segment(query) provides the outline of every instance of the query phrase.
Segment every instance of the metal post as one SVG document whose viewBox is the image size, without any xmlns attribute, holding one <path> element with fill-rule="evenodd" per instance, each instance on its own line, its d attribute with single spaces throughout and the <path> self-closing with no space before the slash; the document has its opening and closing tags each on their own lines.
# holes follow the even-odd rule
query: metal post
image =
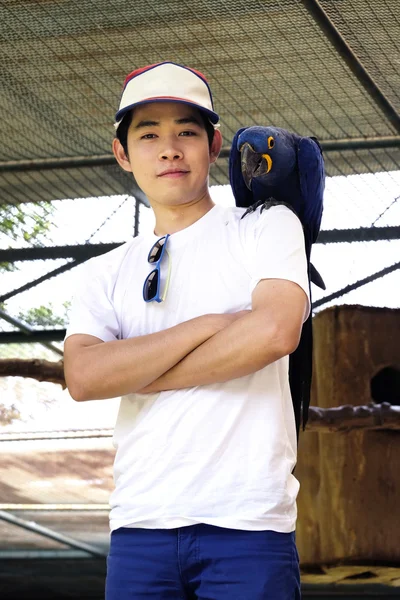
<svg viewBox="0 0 400 600">
<path fill-rule="evenodd" d="M 78 541 L 59 533 L 37 524 L 32 521 L 27 521 L 11 514 L 5 511 L 0 511 L 0 519 L 17 526 L 45 537 L 62 543 L 66 545 L 86 552 L 94 556 L 103 557 L 107 556 L 107 553 L 100 549 L 88 544 Z"/>
<path fill-rule="evenodd" d="M 134 235 L 136 238 L 139 234 L 140 213 L 140 202 L 135 197 L 135 206 L 134 225 Z"/>
</svg>

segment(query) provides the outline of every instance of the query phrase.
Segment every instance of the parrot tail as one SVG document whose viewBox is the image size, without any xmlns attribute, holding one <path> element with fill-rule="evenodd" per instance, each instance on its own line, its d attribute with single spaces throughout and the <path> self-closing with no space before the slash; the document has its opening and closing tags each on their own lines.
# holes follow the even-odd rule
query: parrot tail
<svg viewBox="0 0 400 600">
<path fill-rule="evenodd" d="M 325 290 L 326 286 L 322 278 L 322 277 L 318 271 L 312 263 L 310 263 L 310 278 L 311 282 L 321 289 Z"/>
</svg>

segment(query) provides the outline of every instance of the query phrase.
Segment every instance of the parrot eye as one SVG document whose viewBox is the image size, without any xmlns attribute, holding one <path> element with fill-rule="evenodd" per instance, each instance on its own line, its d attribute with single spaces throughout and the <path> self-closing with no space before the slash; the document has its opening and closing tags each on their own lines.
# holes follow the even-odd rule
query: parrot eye
<svg viewBox="0 0 400 600">
<path fill-rule="evenodd" d="M 271 136 L 270 135 L 267 141 L 268 145 L 268 149 L 270 149 L 274 147 L 275 141 L 274 143 L 274 138 Z"/>
</svg>

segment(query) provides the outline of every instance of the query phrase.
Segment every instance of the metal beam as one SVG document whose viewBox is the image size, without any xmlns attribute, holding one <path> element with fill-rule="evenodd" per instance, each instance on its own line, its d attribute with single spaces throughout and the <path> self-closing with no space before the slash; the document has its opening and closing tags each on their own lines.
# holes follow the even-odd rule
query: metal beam
<svg viewBox="0 0 400 600">
<path fill-rule="evenodd" d="M 56 513 L 61 512 L 110 512 L 110 504 L 27 504 L 11 503 L 9 504 L 0 504 L 0 510 L 31 512 L 52 512 Z"/>
<path fill-rule="evenodd" d="M 344 139 L 328 140 L 320 142 L 322 148 L 325 153 L 341 151 L 360 150 L 372 150 L 382 148 L 391 148 L 400 147 L 400 136 L 384 136 L 380 137 L 345 138 Z"/>
<path fill-rule="evenodd" d="M 81 262 L 108 252 L 122 245 L 124 242 L 118 243 L 92 244 L 87 244 L 68 246 L 59 246 L 20 248 L 0 249 L 0 262 L 10 262 L 34 260 L 39 260 L 67 258 L 72 258 Z M 389 226 L 385 227 L 363 227 L 355 229 L 338 229 L 321 231 L 318 238 L 317 243 L 361 242 L 400 239 L 400 226 Z"/>
<path fill-rule="evenodd" d="M 61 342 L 64 340 L 66 333 L 66 329 L 50 329 L 48 330 L 33 330 L 27 335 L 20 331 L 16 331 L 6 332 L 0 331 L 0 344 L 10 344 L 33 343 L 39 343 L 44 344 L 48 342 Z"/>
<path fill-rule="evenodd" d="M 38 260 L 68 258 L 72 258 L 85 261 L 91 258 L 108 252 L 120 246 L 123 242 L 118 243 L 86 244 L 68 246 L 32 247 L 30 248 L 0 249 L 0 262 L 12 262 L 30 260 Z"/>
<path fill-rule="evenodd" d="M 32 159 L 6 161 L 0 162 L 0 172 L 10 172 L 31 171 L 55 169 L 65 169 L 72 168 L 105 166 L 116 165 L 116 161 L 113 154 L 104 154 L 102 155 L 94 155 L 63 157 L 59 157 Z"/>
<path fill-rule="evenodd" d="M 318 0 L 303 0 L 303 4 L 312 16 L 327 38 L 329 40 L 367 92 L 374 100 L 395 129 L 400 134 L 400 116 L 395 107 L 386 96 L 383 91 L 368 72 L 366 68 L 345 40 Z"/>
<path fill-rule="evenodd" d="M 23 323 L 19 320 L 11 316 L 7 313 L 4 310 L 0 309 L 0 319 L 2 319 L 18 328 L 21 331 L 17 332 L 27 342 L 32 342 L 32 335 L 35 331 L 29 324 Z M 43 340 L 39 342 L 45 347 L 62 356 L 64 352 L 57 347 L 53 345 L 50 341 L 43 341 Z M 52 341 L 56 341 L 53 338 Z"/>
<path fill-rule="evenodd" d="M 45 537 L 59 542 L 73 548 L 84 551 L 94 556 L 101 557 L 107 556 L 107 552 L 88 544 L 79 541 L 42 526 L 32 521 L 28 521 L 15 516 L 5 511 L 0 511 L 0 520 L 3 520 L 11 524 Z"/>
<path fill-rule="evenodd" d="M 341 289 L 314 302 L 313 301 L 312 308 L 314 309 L 319 307 L 325 304 L 350 292 L 389 274 L 400 268 L 400 261 L 390 266 L 383 269 L 352 284 L 350 284 Z"/>
<path fill-rule="evenodd" d="M 104 155 L 97 155 L 34 159 L 30 160 L 22 160 L 0 161 L 0 173 L 9 172 L 19 172 L 49 170 L 61 168 L 65 169 L 70 168 L 106 166 L 116 165 L 113 153 Z M 327 140 L 318 140 L 322 148 L 325 152 L 400 147 L 400 136 L 391 136 L 347 138 Z M 135 183 L 131 192 L 133 196 L 138 198 L 144 205 L 149 206 L 147 198 Z M 228 158 L 230 153 L 230 145 L 222 148 L 220 155 L 221 158 Z"/>
<path fill-rule="evenodd" d="M 0 550 L 0 561 L 5 560 L 15 560 L 19 561 L 24 560 L 52 559 L 71 560 L 69 559 L 77 560 L 88 559 L 88 555 L 87 552 L 76 550 L 70 550 L 65 549 L 61 550 Z"/>
<path fill-rule="evenodd" d="M 64 440 L 71 439 L 91 439 L 112 438 L 114 430 L 112 429 L 91 429 L 87 430 L 65 430 L 49 432 L 44 431 L 40 432 L 32 432 L 14 433 L 10 432 L 0 433 L 0 442 L 11 442 L 34 441 Z M 5 509 L 3 505 L 0 504 L 0 509 Z"/>
<path fill-rule="evenodd" d="M 42 276 L 24 285 L 9 292 L 0 296 L 0 303 L 4 302 L 11 298 L 36 286 L 43 282 L 72 269 L 85 261 L 81 259 L 70 262 L 63 266 L 53 270 Z"/>
<path fill-rule="evenodd" d="M 389 226 L 385 227 L 363 227 L 355 229 L 344 229 L 324 230 L 320 232 L 316 243 L 326 244 L 333 243 L 346 243 L 361 242 L 384 241 L 400 239 L 400 226 Z"/>
</svg>

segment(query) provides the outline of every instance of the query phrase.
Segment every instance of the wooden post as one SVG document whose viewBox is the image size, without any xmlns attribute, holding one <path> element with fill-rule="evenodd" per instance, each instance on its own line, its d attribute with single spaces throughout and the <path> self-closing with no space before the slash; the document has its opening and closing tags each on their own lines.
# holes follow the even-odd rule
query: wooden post
<svg viewBox="0 0 400 600">
<path fill-rule="evenodd" d="M 359 429 L 346 432 L 327 433 L 306 431 L 300 435 L 298 464 L 295 473 L 301 484 L 298 502 L 297 540 L 302 564 L 334 563 L 340 561 L 400 561 L 400 549 L 398 534 L 400 527 L 400 435 L 398 431 L 365 431 Z M 314 317 L 314 377 L 311 403 L 315 406 L 325 408 L 349 404 L 358 406 L 371 404 L 371 379 L 386 366 L 400 371 L 400 310 L 373 308 L 354 306 L 340 306 L 325 310 Z M 393 390 L 386 390 L 393 402 Z"/>
</svg>

